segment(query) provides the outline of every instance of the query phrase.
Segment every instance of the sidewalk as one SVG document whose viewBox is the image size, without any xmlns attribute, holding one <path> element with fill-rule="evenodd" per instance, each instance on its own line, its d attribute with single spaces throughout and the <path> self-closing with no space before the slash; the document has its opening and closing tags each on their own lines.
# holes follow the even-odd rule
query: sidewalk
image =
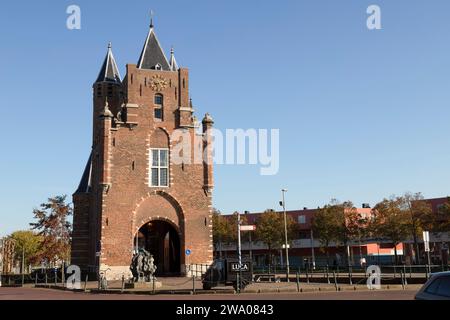
<svg viewBox="0 0 450 320">
<path fill-rule="evenodd" d="M 201 281 L 197 279 L 194 283 L 191 278 L 160 278 L 157 280 L 162 282 L 162 287 L 154 291 L 150 288 L 146 289 L 126 289 L 122 290 L 122 281 L 112 281 L 108 283 L 108 290 L 98 290 L 98 281 L 87 282 L 85 291 L 85 283 L 81 283 L 81 289 L 76 291 L 87 292 L 99 294 L 115 294 L 119 293 L 128 294 L 218 294 L 234 294 L 235 290 L 231 286 L 223 287 L 216 287 L 209 290 L 203 290 Z M 345 284 L 338 284 L 337 288 L 335 284 L 319 283 L 299 283 L 299 285 L 295 282 L 276 282 L 266 283 L 261 282 L 259 283 L 253 283 L 247 286 L 241 293 L 288 293 L 344 291 L 369 291 L 366 284 L 357 284 L 353 285 Z M 38 284 L 38 288 L 47 288 L 61 290 L 67 290 L 60 284 L 47 284 Z M 389 285 L 385 284 L 381 286 L 381 290 L 403 290 L 402 285 Z M 422 285 L 409 285 L 404 289 L 411 290 L 419 290 Z M 34 285 L 27 285 L 27 287 L 34 287 Z"/>
</svg>

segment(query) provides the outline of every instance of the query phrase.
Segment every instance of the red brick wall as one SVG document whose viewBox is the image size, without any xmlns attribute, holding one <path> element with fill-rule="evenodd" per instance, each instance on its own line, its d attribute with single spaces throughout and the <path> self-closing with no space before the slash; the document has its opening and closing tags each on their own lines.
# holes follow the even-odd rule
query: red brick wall
<svg viewBox="0 0 450 320">
<path fill-rule="evenodd" d="M 169 137 L 174 130 L 179 128 L 181 113 L 184 126 L 187 121 L 185 111 L 179 111 L 180 107 L 189 108 L 188 70 L 184 69 L 174 72 L 137 69 L 135 65 L 127 65 L 127 74 L 123 88 L 115 88 L 114 97 L 122 96 L 127 97 L 128 123 L 118 123 L 114 121 L 111 129 L 107 126 L 109 119 L 103 120 L 98 117 L 104 107 L 105 98 L 98 97 L 94 89 L 94 129 L 92 191 L 88 196 L 91 202 L 74 195 L 75 213 L 74 234 L 81 234 L 74 238 L 73 248 L 83 247 L 81 251 L 74 251 L 72 255 L 73 262 L 84 263 L 87 259 L 90 265 L 95 264 L 95 246 L 99 244 L 102 265 L 113 267 L 128 267 L 131 261 L 134 235 L 142 225 L 152 220 L 163 220 L 171 223 L 180 234 L 181 250 L 181 264 L 184 264 L 184 253 L 187 248 L 191 249 L 190 263 L 209 263 L 212 259 L 212 224 L 211 209 L 212 165 L 194 164 L 175 165 L 170 161 L 170 184 L 168 188 L 149 188 L 149 148 L 173 147 Z M 157 92 L 164 95 L 164 120 L 154 120 L 154 96 Z M 167 88 L 156 92 L 150 84 L 155 75 L 167 80 Z M 88 255 L 89 259 L 85 257 L 87 247 L 83 245 L 81 235 L 86 235 L 85 222 L 89 221 L 89 236 L 91 243 Z M 110 110 L 116 115 L 125 99 L 110 99 Z M 194 137 L 195 131 L 190 120 L 189 127 L 184 128 Z M 110 186 L 103 190 L 103 184 Z"/>
</svg>

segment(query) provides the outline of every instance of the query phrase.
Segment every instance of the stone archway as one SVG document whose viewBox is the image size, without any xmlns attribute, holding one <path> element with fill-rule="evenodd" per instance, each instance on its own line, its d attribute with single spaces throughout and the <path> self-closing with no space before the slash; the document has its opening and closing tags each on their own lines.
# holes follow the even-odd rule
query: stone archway
<svg viewBox="0 0 450 320">
<path fill-rule="evenodd" d="M 134 250 L 141 248 L 147 250 L 154 256 L 157 269 L 156 276 L 177 276 L 183 274 L 185 260 L 183 255 L 185 242 L 184 223 L 184 216 L 178 201 L 167 193 L 160 191 L 151 194 L 141 200 L 133 214 L 133 222 L 132 245 Z"/>
<path fill-rule="evenodd" d="M 144 249 L 149 252 L 154 256 L 155 262 L 157 269 L 156 276 L 168 276 L 179 275 L 181 270 L 181 246 L 179 233 L 175 226 L 168 222 L 163 220 L 153 220 L 141 226 L 141 227 L 136 235 L 135 250 Z"/>
</svg>

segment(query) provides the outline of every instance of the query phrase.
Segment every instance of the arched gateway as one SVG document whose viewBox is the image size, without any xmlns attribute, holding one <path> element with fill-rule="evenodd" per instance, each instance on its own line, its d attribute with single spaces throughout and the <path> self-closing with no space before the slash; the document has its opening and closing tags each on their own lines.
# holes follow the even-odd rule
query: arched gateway
<svg viewBox="0 0 450 320">
<path fill-rule="evenodd" d="M 182 235 L 171 223 L 161 220 L 153 220 L 143 225 L 136 234 L 135 239 L 135 250 L 144 249 L 152 254 L 155 260 L 154 264 L 157 266 L 156 276 L 172 276 L 179 275 L 181 270 L 181 243 L 180 238 Z"/>
<path fill-rule="evenodd" d="M 110 279 L 121 279 L 123 275 L 130 276 L 129 268 L 135 248 L 144 248 L 154 255 L 159 275 L 186 274 L 189 269 L 184 255 L 185 249 L 190 249 L 189 264 L 207 264 L 212 262 L 212 200 L 213 178 L 211 135 L 213 121 L 209 114 L 205 116 L 201 124 L 196 120 L 189 90 L 189 70 L 177 65 L 173 52 L 169 61 L 161 48 L 152 24 L 137 64 L 127 64 L 125 77 L 121 78 L 110 46 L 98 77 L 93 86 L 93 136 L 92 151 L 79 186 L 73 197 L 74 215 L 71 263 L 80 266 L 82 271 L 91 273 L 90 279 L 100 271 L 107 270 L 106 277 Z M 179 132 L 195 141 L 204 141 L 201 145 L 202 150 L 198 150 L 198 143 L 190 143 L 191 152 L 182 151 L 184 156 L 191 154 L 190 158 L 177 159 L 176 142 L 171 137 L 180 136 Z M 198 162 L 198 151 L 207 158 Z"/>
</svg>

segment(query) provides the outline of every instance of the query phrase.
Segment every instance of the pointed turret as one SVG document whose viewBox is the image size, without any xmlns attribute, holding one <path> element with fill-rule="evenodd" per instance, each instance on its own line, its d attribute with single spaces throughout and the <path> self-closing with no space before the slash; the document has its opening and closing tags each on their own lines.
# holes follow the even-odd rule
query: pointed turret
<svg viewBox="0 0 450 320">
<path fill-rule="evenodd" d="M 164 53 L 154 31 L 153 19 L 152 19 L 149 32 L 140 57 L 137 65 L 139 69 L 149 69 L 158 70 L 171 71 L 170 65 Z"/>
<path fill-rule="evenodd" d="M 178 65 L 175 58 L 174 54 L 174 50 L 172 46 L 171 53 L 170 61 L 169 63 L 171 71 L 177 71 L 178 69 Z"/>
<path fill-rule="evenodd" d="M 121 83 L 121 77 L 115 60 L 112 51 L 112 47 L 110 42 L 108 46 L 108 51 L 105 59 L 96 81 L 96 83 L 102 82 L 106 82 Z"/>
</svg>

